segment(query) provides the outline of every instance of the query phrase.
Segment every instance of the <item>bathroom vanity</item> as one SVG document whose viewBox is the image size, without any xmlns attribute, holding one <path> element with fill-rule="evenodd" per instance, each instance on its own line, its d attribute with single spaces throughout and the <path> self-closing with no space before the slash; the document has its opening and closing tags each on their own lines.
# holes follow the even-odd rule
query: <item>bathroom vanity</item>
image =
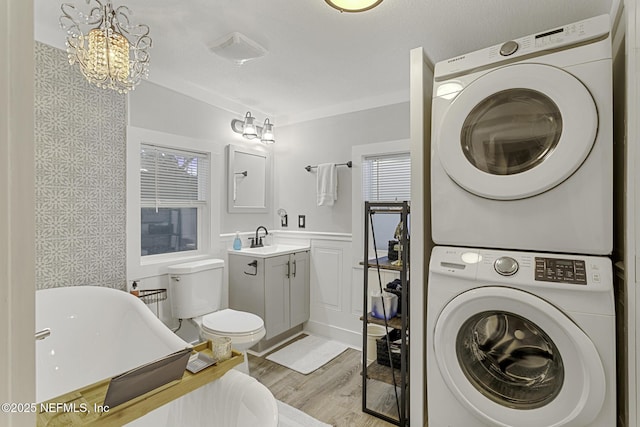
<svg viewBox="0 0 640 427">
<path fill-rule="evenodd" d="M 254 349 L 260 352 L 274 344 L 302 330 L 302 324 L 310 318 L 310 277 L 309 248 L 285 245 L 276 245 L 260 248 L 249 248 L 238 251 L 229 251 L 229 302 L 230 308 L 254 313 L 264 320 L 266 335 Z"/>
</svg>

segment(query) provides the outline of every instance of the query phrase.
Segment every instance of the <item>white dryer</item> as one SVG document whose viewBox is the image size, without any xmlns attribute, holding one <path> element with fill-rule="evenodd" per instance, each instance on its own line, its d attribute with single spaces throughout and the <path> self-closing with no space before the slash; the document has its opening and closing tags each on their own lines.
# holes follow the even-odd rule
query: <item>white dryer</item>
<svg viewBox="0 0 640 427">
<path fill-rule="evenodd" d="M 437 244 L 608 255 L 612 250 L 612 68 L 609 15 L 601 16 L 512 41 L 435 64 L 434 82 L 431 178 L 433 240 Z"/>
<path fill-rule="evenodd" d="M 616 425 L 615 319 L 611 261 L 605 257 L 600 257 L 442 247 L 435 247 L 431 256 L 428 293 L 427 336 L 427 392 L 429 427 L 603 427 Z"/>
</svg>

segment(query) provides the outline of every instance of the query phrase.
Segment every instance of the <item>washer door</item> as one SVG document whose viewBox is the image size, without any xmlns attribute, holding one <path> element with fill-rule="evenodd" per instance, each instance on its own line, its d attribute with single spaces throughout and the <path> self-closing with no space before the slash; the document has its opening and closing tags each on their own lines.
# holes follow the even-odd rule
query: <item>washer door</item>
<svg viewBox="0 0 640 427">
<path fill-rule="evenodd" d="M 437 137 L 437 147 L 442 165 L 451 179 L 466 190 L 481 197 L 499 200 L 514 200 L 534 196 L 557 186 L 573 174 L 586 159 L 595 141 L 598 127 L 598 114 L 593 98 L 585 86 L 574 76 L 559 68 L 537 64 L 518 64 L 499 68 L 477 79 L 458 94 L 445 112 Z"/>
<path fill-rule="evenodd" d="M 464 407 L 485 423 L 494 426 L 517 427 L 575 427 L 589 425 L 602 409 L 606 386 L 603 366 L 595 346 L 582 330 L 554 306 L 531 294 L 511 288 L 497 287 L 484 287 L 468 291 L 456 297 L 445 306 L 435 325 L 433 348 L 439 369 L 450 391 Z"/>
</svg>

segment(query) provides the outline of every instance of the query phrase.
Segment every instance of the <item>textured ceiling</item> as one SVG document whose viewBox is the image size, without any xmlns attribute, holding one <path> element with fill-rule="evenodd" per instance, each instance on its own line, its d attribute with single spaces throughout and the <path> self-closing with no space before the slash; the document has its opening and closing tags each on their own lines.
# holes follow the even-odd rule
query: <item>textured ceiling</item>
<svg viewBox="0 0 640 427">
<path fill-rule="evenodd" d="M 134 13 L 132 21 L 149 24 L 153 41 L 149 80 L 243 115 L 247 108 L 267 114 L 280 124 L 353 110 L 406 101 L 409 94 L 409 50 L 422 45 L 431 61 L 435 62 L 522 36 L 601 14 L 610 12 L 613 0 L 385 0 L 375 9 L 359 14 L 340 13 L 321 0 L 174 0 L 114 0 L 114 5 L 127 4 Z M 210 52 L 208 47 L 214 41 L 233 31 L 243 33 L 270 50 L 266 56 L 238 66 Z M 59 0 L 35 0 L 35 39 L 62 48 L 65 34 L 59 27 L 60 4 Z M 85 0 L 65 0 L 85 8 Z"/>
</svg>

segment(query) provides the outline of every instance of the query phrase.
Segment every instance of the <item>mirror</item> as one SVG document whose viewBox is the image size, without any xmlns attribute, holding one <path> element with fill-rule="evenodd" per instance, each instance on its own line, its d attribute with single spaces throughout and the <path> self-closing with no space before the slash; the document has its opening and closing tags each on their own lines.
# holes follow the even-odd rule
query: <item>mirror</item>
<svg viewBox="0 0 640 427">
<path fill-rule="evenodd" d="M 270 193 L 270 153 L 229 144 L 227 148 L 228 196 L 228 213 L 260 213 L 267 212 Z"/>
</svg>

